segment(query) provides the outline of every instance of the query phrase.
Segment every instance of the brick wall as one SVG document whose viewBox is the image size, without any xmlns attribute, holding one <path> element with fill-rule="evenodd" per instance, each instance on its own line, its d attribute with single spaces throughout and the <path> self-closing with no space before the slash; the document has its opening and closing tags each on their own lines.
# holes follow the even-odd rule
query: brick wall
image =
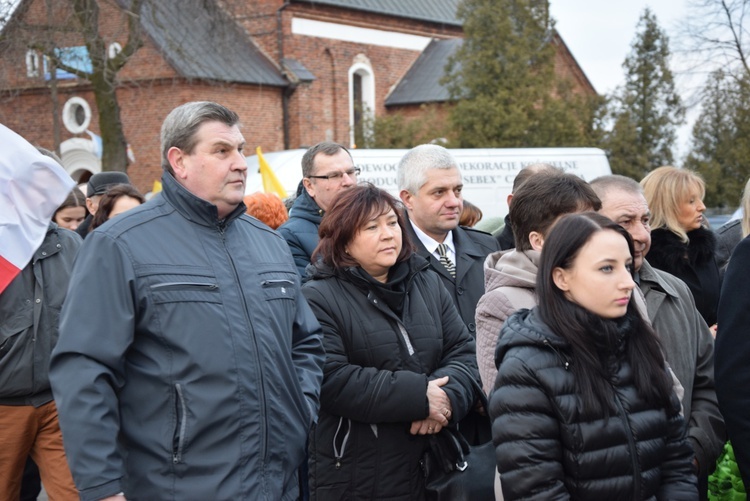
<svg viewBox="0 0 750 501">
<path fill-rule="evenodd" d="M 128 167 L 128 174 L 138 189 L 145 192 L 150 191 L 153 181 L 161 177 L 161 166 L 159 131 L 164 118 L 175 107 L 190 101 L 199 100 L 215 101 L 225 105 L 239 114 L 242 125 L 241 130 L 247 142 L 247 150 L 252 153 L 259 144 L 266 151 L 275 151 L 283 149 L 283 139 L 279 89 L 269 87 L 196 84 L 188 84 L 181 80 L 151 81 L 148 85 L 120 87 L 118 94 L 125 135 L 132 147 L 137 162 Z M 30 91 L 17 98 L 0 104 L 0 122 L 19 133 L 34 144 L 53 149 L 53 131 L 52 106 L 49 94 L 37 91 Z M 99 130 L 93 95 L 89 90 L 60 91 L 61 104 L 74 95 L 87 101 L 92 108 L 92 119 L 89 129 L 95 132 Z M 62 127 L 62 141 L 75 137 L 90 139 L 86 133 L 74 135 Z"/>
<path fill-rule="evenodd" d="M 300 84 L 291 94 L 289 101 L 289 146 L 293 148 L 309 146 L 323 140 L 331 140 L 350 145 L 349 70 L 355 62 L 363 59 L 369 61 L 375 78 L 375 114 L 380 115 L 399 111 L 410 117 L 419 115 L 419 106 L 386 109 L 384 103 L 387 96 L 420 54 L 416 51 L 376 46 L 291 34 L 291 24 L 294 17 L 438 38 L 462 36 L 460 27 L 428 23 L 316 4 L 294 3 L 284 6 L 284 0 L 228 0 L 222 5 L 245 29 L 265 54 L 278 64 L 280 54 L 303 63 L 317 78 L 312 82 Z M 145 44 L 119 74 L 122 84 L 118 91 L 126 137 L 133 148 L 137 163 L 129 167 L 129 174 L 138 188 L 147 192 L 154 179 L 160 178 L 159 128 L 166 114 L 177 105 L 192 100 L 215 100 L 240 113 L 249 154 L 259 145 L 267 152 L 281 150 L 284 146 L 282 102 L 283 89 L 250 85 L 216 85 L 183 79 L 174 71 L 147 37 Z M 7 47 L 0 59 L 0 121 L 35 143 L 49 148 L 53 147 L 52 104 L 48 87 L 42 75 L 32 79 L 26 76 L 25 44 Z M 111 2 L 100 2 L 101 32 L 107 43 L 116 41 L 124 46 L 127 38 L 125 15 Z M 58 81 L 60 108 L 72 96 L 83 97 L 92 108 L 93 116 L 89 129 L 95 132 L 99 131 L 94 100 L 88 82 L 76 79 Z M 558 45 L 556 64 L 558 75 L 573 79 L 582 92 L 593 91 L 563 42 Z M 28 0 L 25 5 L 24 20 L 44 24 L 48 18 L 46 0 Z M 53 2 L 52 18 L 61 22 L 71 16 L 64 2 Z M 61 45 L 72 46 L 83 44 L 80 36 L 72 34 L 60 38 Z M 73 136 L 62 127 L 62 142 Z M 282 29 L 281 45 L 278 31 L 279 21 Z M 9 36 L 14 40 L 21 40 L 21 36 Z"/>
<path fill-rule="evenodd" d="M 350 145 L 350 122 L 349 69 L 363 55 L 372 67 L 375 81 L 375 116 L 389 113 L 384 104 L 386 97 L 419 55 L 417 51 L 361 44 L 331 39 L 294 35 L 290 32 L 293 17 L 337 23 L 373 29 L 440 38 L 456 37 L 462 34 L 461 28 L 385 16 L 381 15 L 312 4 L 293 4 L 283 11 L 284 55 L 302 62 L 316 77 L 315 82 L 301 84 L 292 96 L 293 120 L 297 124 L 290 135 L 290 147 L 309 146 L 323 140 L 332 140 L 346 145 Z"/>
</svg>

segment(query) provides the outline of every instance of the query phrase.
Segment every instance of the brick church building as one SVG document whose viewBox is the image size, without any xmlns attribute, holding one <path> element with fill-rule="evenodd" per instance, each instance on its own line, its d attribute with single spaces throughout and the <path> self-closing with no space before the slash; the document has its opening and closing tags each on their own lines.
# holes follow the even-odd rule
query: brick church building
<svg viewBox="0 0 750 501">
<path fill-rule="evenodd" d="M 250 155 L 257 145 L 267 152 L 308 146 L 327 139 L 353 147 L 357 133 L 364 125 L 362 110 L 370 110 L 376 117 L 399 112 L 413 117 L 424 103 L 448 103 L 448 91 L 439 83 L 447 59 L 461 43 L 462 27 L 455 14 L 459 0 L 223 0 L 145 1 L 140 15 L 144 44 L 119 73 L 117 93 L 125 135 L 133 153 L 128 173 L 139 190 L 148 191 L 160 175 L 159 127 L 170 109 L 191 100 L 212 100 L 223 104 L 239 113 Z M 55 148 L 54 110 L 58 110 L 60 151 L 65 169 L 76 179 L 83 182 L 93 173 L 102 171 L 95 99 L 88 81 L 60 71 L 53 80 L 41 53 L 32 47 L 3 43 L 0 59 L 0 121 L 34 143 L 51 149 Z M 41 25 L 70 14 L 59 3 L 45 0 L 21 0 L 2 36 L 11 41 L 18 26 Z M 110 55 L 115 55 L 127 42 L 126 13 L 121 6 L 130 4 L 130 0 L 100 0 L 100 30 Z M 596 92 L 560 37 L 555 37 L 557 76 L 570 79 L 578 92 L 592 94 Z M 74 55 L 85 51 L 81 37 L 73 33 L 56 35 L 56 44 Z"/>
</svg>

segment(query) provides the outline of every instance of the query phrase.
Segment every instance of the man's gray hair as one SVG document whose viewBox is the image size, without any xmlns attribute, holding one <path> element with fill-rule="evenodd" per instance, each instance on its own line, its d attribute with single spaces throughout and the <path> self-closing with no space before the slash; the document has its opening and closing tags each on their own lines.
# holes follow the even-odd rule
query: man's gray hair
<svg viewBox="0 0 750 501">
<path fill-rule="evenodd" d="M 239 115 L 218 103 L 206 101 L 187 102 L 172 110 L 162 123 L 161 133 L 162 168 L 171 174 L 175 174 L 168 160 L 168 151 L 175 146 L 188 155 L 192 154 L 197 142 L 197 132 L 201 125 L 210 121 L 217 121 L 231 127 L 239 124 Z"/>
<path fill-rule="evenodd" d="M 309 148 L 304 154 L 301 162 L 302 164 L 302 175 L 305 179 L 314 173 L 314 162 L 315 158 L 319 153 L 327 156 L 332 156 L 337 154 L 342 150 L 346 151 L 351 159 L 351 154 L 348 149 L 338 143 L 327 141 L 323 141 Z"/>
<path fill-rule="evenodd" d="M 447 149 L 441 146 L 432 144 L 425 144 L 414 147 L 403 156 L 399 162 L 397 172 L 397 181 L 399 190 L 405 190 L 415 195 L 426 182 L 426 171 L 432 169 L 446 169 L 455 168 L 460 171 L 457 162 Z"/>
<path fill-rule="evenodd" d="M 612 174 L 598 177 L 589 183 L 599 197 L 602 201 L 610 191 L 615 190 L 622 191 L 631 194 L 635 194 L 644 195 L 643 187 L 637 181 L 625 176 Z"/>
</svg>

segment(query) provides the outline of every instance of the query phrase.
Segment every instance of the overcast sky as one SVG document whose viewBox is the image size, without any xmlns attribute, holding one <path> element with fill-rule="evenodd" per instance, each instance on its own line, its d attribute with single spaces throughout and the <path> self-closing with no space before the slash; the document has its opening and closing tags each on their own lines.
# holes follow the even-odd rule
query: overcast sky
<svg viewBox="0 0 750 501">
<path fill-rule="evenodd" d="M 635 36 L 638 20 L 646 7 L 650 7 L 656 16 L 660 25 L 667 33 L 670 39 L 670 48 L 674 49 L 677 27 L 687 14 L 687 0 L 654 0 L 650 1 L 636 0 L 550 0 L 551 14 L 557 23 L 556 28 L 589 79 L 600 94 L 610 93 L 624 81 L 623 61 L 630 51 L 630 46 Z M 672 68 L 677 74 L 678 90 L 685 99 L 690 92 L 688 85 L 695 85 L 695 80 L 689 80 L 679 74 L 684 65 L 678 56 L 673 56 Z M 686 153 L 691 126 L 698 111 L 696 107 L 688 113 L 688 123 L 679 132 L 678 159 Z"/>
</svg>

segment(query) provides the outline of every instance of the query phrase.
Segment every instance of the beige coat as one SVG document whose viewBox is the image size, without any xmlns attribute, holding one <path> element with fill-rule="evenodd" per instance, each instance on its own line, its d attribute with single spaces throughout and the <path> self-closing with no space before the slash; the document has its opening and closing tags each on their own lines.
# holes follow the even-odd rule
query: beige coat
<svg viewBox="0 0 750 501">
<path fill-rule="evenodd" d="M 495 350 L 501 329 L 507 318 L 518 310 L 524 308 L 533 308 L 537 303 L 535 290 L 537 270 L 540 255 L 540 251 L 518 251 L 513 249 L 489 254 L 484 263 L 485 293 L 478 302 L 476 312 L 477 335 L 476 340 L 478 365 L 485 393 L 489 394 L 493 388 L 497 369 L 495 365 Z"/>
</svg>

